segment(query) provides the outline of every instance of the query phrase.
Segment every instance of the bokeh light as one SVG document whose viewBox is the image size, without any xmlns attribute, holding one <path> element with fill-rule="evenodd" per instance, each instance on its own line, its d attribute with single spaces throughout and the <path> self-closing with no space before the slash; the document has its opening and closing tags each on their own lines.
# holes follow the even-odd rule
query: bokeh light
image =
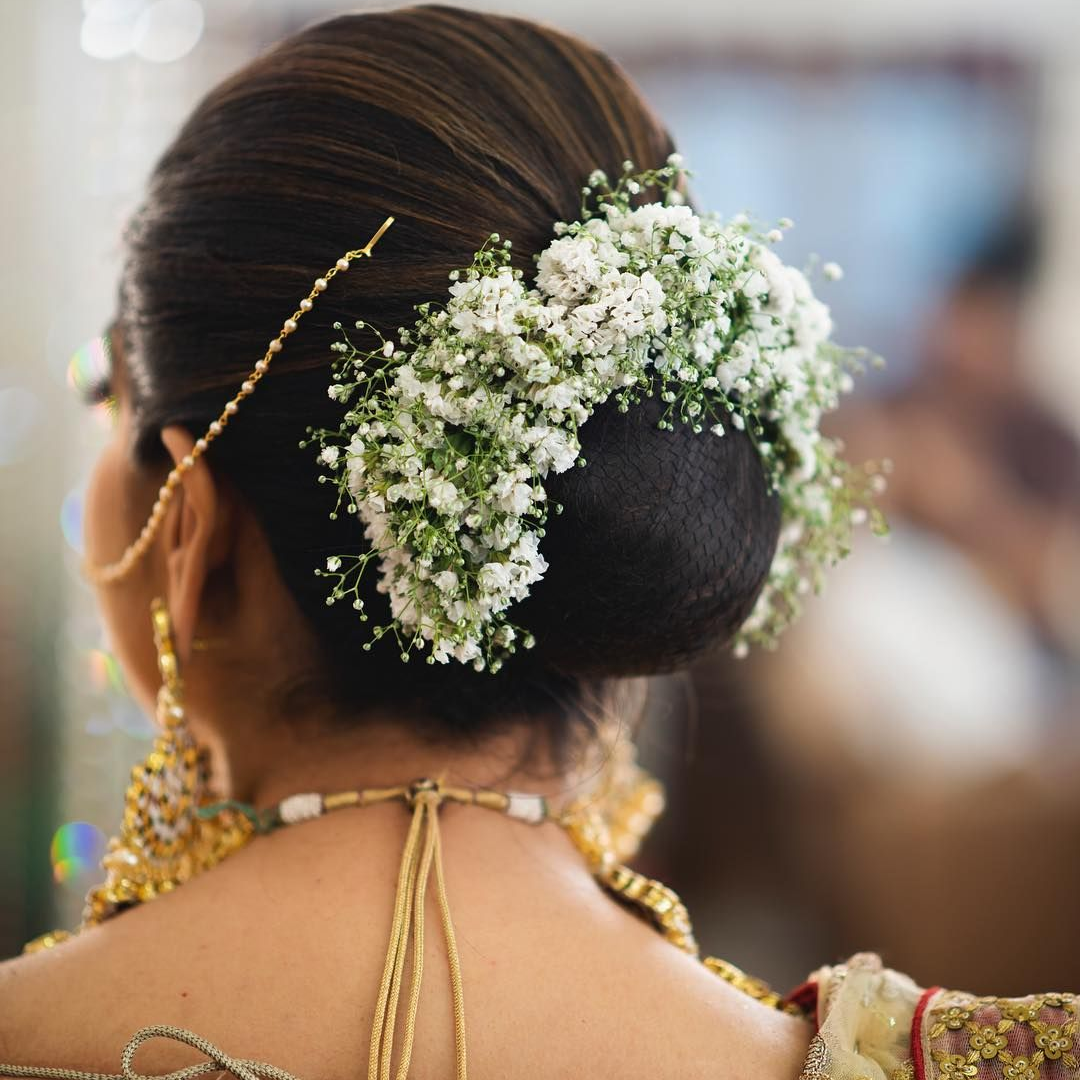
<svg viewBox="0 0 1080 1080">
<path fill-rule="evenodd" d="M 200 0 L 83 0 L 84 15 L 80 31 L 80 46 L 85 54 L 95 59 L 114 60 L 133 53 L 141 59 L 157 63 L 169 63 L 187 56 L 203 36 L 205 14 Z"/>
<path fill-rule="evenodd" d="M 93 388 L 108 376 L 110 368 L 107 339 L 99 334 L 87 341 L 72 354 L 67 368 L 67 381 L 70 388 L 78 394 L 84 396 L 91 392 Z"/>
<path fill-rule="evenodd" d="M 126 692 L 126 688 L 121 668 L 115 656 L 109 651 L 102 649 L 92 649 L 87 651 L 87 658 L 91 681 L 94 689 L 100 692 L 110 691 L 122 694 Z"/>
<path fill-rule="evenodd" d="M 84 887 L 91 879 L 100 874 L 100 863 L 106 848 L 106 838 L 102 830 L 91 824 L 83 821 L 74 821 L 62 825 L 55 833 L 51 844 L 50 853 L 54 879 L 57 883 L 75 887 Z"/>
<path fill-rule="evenodd" d="M 133 26 L 132 47 L 140 58 L 158 63 L 169 63 L 180 59 L 185 56 L 195 47 L 202 35 L 204 26 L 204 14 L 202 6 L 197 0 L 157 0 L 144 9 Z"/>
<path fill-rule="evenodd" d="M 69 545 L 75 552 L 81 556 L 83 552 L 83 519 L 85 496 L 85 490 L 80 487 L 68 493 L 61 504 L 60 521 L 62 534 Z"/>
<path fill-rule="evenodd" d="M 113 20 L 93 9 L 84 19 L 80 31 L 80 45 L 84 53 L 95 59 L 110 60 L 119 58 L 129 53 L 132 47 L 132 28 L 130 22 L 123 20 Z"/>
<path fill-rule="evenodd" d="M 99 335 L 92 338 L 77 349 L 70 358 L 67 369 L 66 380 L 69 387 L 83 401 L 91 405 L 95 416 L 104 429 L 111 427 L 115 410 L 115 399 L 110 395 L 103 396 L 100 400 L 94 400 L 105 387 L 111 370 L 111 361 L 108 338 Z"/>
</svg>

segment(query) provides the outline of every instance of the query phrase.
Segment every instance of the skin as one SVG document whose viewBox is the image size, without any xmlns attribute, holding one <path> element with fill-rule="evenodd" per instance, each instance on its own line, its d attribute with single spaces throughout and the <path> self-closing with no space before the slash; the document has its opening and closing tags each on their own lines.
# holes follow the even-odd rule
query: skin
<svg viewBox="0 0 1080 1080">
<path fill-rule="evenodd" d="M 55 949 L 0 964 L 0 1061 L 117 1072 L 122 1045 L 142 1025 L 167 1022 L 195 1030 L 235 1057 L 267 1061 L 310 1080 L 362 1074 L 408 816 L 398 804 L 336 814 L 258 839 L 208 873 Z M 470 1075 L 480 1078 L 678 1077 L 682 1080 L 789 1080 L 799 1073 L 812 1031 L 807 1023 L 763 1007 L 709 973 L 599 891 L 567 837 L 554 825 L 531 827 L 476 808 L 446 807 L 441 814 L 448 891 L 460 949 L 466 997 Z M 150 710 L 159 683 L 148 615 L 152 597 L 165 597 L 172 617 L 192 730 L 211 749 L 216 780 L 231 796 L 265 807 L 294 792 L 384 785 L 441 773 L 454 782 L 566 795 L 575 779 L 535 755 L 527 772 L 515 769 L 530 734 L 518 727 L 478 747 L 435 745 L 413 733 L 406 716 L 375 717 L 348 728 L 314 708 L 281 717 L 270 672 L 285 676 L 311 660 L 315 646 L 274 567 L 265 537 L 249 512 L 213 473 L 213 451 L 186 474 L 152 550 L 124 582 L 98 590 L 102 616 L 131 691 Z M 117 558 L 141 526 L 167 471 L 145 472 L 130 459 L 132 420 L 120 359 L 112 387 L 119 403 L 115 436 L 97 463 L 87 497 L 85 539 L 88 558 L 99 565 Z M 416 1079 L 454 1075 L 448 968 L 434 899 L 429 896 L 425 980 L 411 1073 Z M 140 1073 L 164 1072 L 200 1060 L 194 1052 L 160 1040 L 141 1049 L 134 1064 Z M 190 452 L 194 438 L 183 428 L 169 426 L 160 436 L 174 462 Z"/>
</svg>

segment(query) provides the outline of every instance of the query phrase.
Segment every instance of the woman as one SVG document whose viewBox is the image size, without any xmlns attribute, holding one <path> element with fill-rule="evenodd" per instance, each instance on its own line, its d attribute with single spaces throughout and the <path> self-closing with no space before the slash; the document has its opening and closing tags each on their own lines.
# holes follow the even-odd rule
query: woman
<svg viewBox="0 0 1080 1080">
<path fill-rule="evenodd" d="M 1014 1003 L 926 994 L 868 954 L 827 970 L 784 1000 L 721 961 L 699 962 L 689 923 L 675 895 L 619 866 L 618 851 L 654 808 L 657 793 L 612 744 L 611 729 L 633 718 L 638 676 L 677 668 L 719 641 L 763 639 L 797 611 L 797 578 L 837 555 L 863 492 L 815 429 L 843 380 L 843 362 L 827 348 L 828 321 L 806 285 L 742 224 L 706 226 L 682 204 L 682 174 L 669 137 L 611 61 L 576 40 L 527 22 L 431 6 L 335 19 L 294 36 L 219 87 L 199 106 L 160 163 L 132 228 L 111 345 L 116 434 L 95 469 L 86 510 L 87 567 L 130 686 L 163 725 L 159 745 L 135 774 L 105 886 L 90 894 L 83 933 L 49 936 L 0 973 L 0 1074 L 61 1076 L 124 1067 L 155 1075 L 203 1061 L 239 1076 L 425 1076 L 903 1077 L 1071 1075 L 1075 1004 L 1065 995 Z"/>
</svg>

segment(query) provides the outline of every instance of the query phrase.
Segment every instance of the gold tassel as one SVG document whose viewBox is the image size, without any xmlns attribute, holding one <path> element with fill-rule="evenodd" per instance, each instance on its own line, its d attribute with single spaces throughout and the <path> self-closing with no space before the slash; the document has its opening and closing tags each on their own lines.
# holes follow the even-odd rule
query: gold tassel
<svg viewBox="0 0 1080 1080">
<path fill-rule="evenodd" d="M 424 965 L 425 907 L 428 881 L 434 864 L 437 896 L 448 957 L 453 1004 L 456 1063 L 456 1080 L 467 1080 L 463 989 L 459 956 L 448 903 L 442 860 L 438 810 L 443 794 L 435 781 L 422 781 L 414 785 L 409 794 L 413 814 L 400 865 L 390 940 L 375 1010 L 369 1054 L 368 1080 L 391 1080 L 394 1035 L 407 955 L 412 948 L 412 968 L 403 1038 L 395 1080 L 406 1080 L 411 1059 Z"/>
</svg>

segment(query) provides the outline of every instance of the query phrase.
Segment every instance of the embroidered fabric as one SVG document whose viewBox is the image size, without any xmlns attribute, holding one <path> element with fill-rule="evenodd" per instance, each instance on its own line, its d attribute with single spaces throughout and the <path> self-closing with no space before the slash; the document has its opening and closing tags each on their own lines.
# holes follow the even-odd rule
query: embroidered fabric
<svg viewBox="0 0 1080 1080">
<path fill-rule="evenodd" d="M 1069 993 L 1041 993 L 1019 998 L 979 997 L 960 991 L 918 987 L 908 976 L 885 967 L 877 954 L 860 952 L 840 965 L 822 967 L 789 998 L 805 1000 L 816 996 L 817 1028 L 798 1080 L 1077 1080 L 1080 1074 L 1076 1043 L 1078 1025 L 1077 996 Z"/>
</svg>

